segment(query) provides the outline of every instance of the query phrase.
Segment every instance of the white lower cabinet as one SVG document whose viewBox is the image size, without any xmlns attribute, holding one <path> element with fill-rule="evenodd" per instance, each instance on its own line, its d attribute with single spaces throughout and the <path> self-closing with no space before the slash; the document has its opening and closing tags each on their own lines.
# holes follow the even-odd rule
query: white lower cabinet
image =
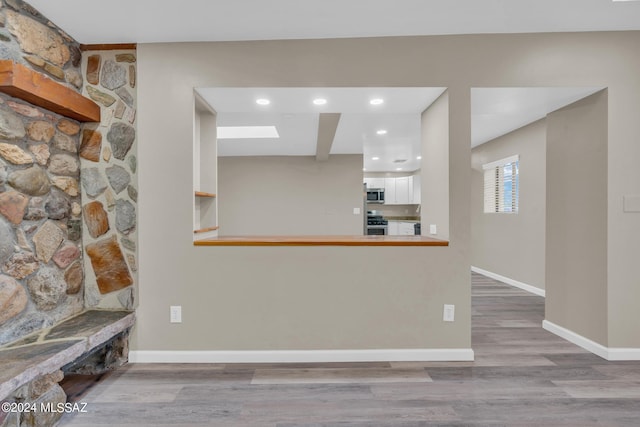
<svg viewBox="0 0 640 427">
<path fill-rule="evenodd" d="M 415 235 L 414 222 L 395 221 L 388 221 L 388 235 Z"/>
<path fill-rule="evenodd" d="M 388 235 L 399 235 L 399 221 L 388 221 Z"/>
<path fill-rule="evenodd" d="M 399 235 L 414 235 L 414 223 L 410 222 L 400 222 L 399 225 Z"/>
</svg>

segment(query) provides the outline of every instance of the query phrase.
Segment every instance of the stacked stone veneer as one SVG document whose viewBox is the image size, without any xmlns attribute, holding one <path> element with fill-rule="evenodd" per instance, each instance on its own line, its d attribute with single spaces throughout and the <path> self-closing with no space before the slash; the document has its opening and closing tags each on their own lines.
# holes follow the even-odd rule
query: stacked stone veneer
<svg viewBox="0 0 640 427">
<path fill-rule="evenodd" d="M 83 85 L 83 80 L 80 70 L 81 54 L 79 44 L 31 6 L 21 0 L 0 0 L 0 59 L 8 59 L 27 66 L 44 74 L 56 81 L 74 89 L 80 91 Z"/>
<path fill-rule="evenodd" d="M 136 145 L 136 51 L 88 51 L 83 53 L 82 68 L 85 79 L 84 95 L 91 98 L 101 106 L 102 123 L 84 125 L 80 150 L 84 229 L 83 240 L 87 255 L 85 259 L 86 283 L 85 301 L 87 307 L 133 309 L 135 305 L 137 226 L 137 172 Z"/>
<path fill-rule="evenodd" d="M 79 123 L 0 93 L 0 345 L 19 338 L 36 330 L 48 327 L 83 310 L 84 306 L 84 283 L 80 185 L 79 181 L 80 165 L 78 150 L 80 143 L 81 127 Z M 3 0 L 0 4 L 0 59 L 8 59 L 25 65 L 68 87 L 78 90 L 82 87 L 81 56 L 78 44 L 26 3 L 19 0 Z"/>
<path fill-rule="evenodd" d="M 83 126 L 78 123 L 0 92 L 0 346 L 54 325 L 90 307 L 121 309 L 134 307 L 136 260 L 136 203 L 137 199 L 135 109 L 135 52 L 101 52 L 81 54 L 80 45 L 22 0 L 0 0 L 0 58 L 25 65 L 59 83 L 91 97 L 102 106 L 102 122 Z M 38 377 L 14 391 L 8 401 L 58 404 L 66 401 L 65 393 L 58 384 L 64 373 L 52 365 L 53 372 Z M 80 370 L 110 369 L 125 361 L 128 330 L 92 355 L 85 355 Z M 23 414 L 0 412 L 0 426 L 53 426 L 62 414 L 37 411 Z M 28 344 L 39 337 L 35 334 L 16 344 L 18 349 L 34 350 Z M 1 351 L 17 351 L 9 346 L 4 346 Z M 83 66 L 88 84 L 83 83 Z"/>
<path fill-rule="evenodd" d="M 81 227 L 81 204 L 79 184 L 80 164 L 78 154 L 80 127 L 78 123 L 0 94 L 0 269 L 0 345 L 69 317 L 83 310 L 83 277 Z"/>
<path fill-rule="evenodd" d="M 82 124 L 4 94 L 0 94 L 0 346 L 37 330 L 46 328 L 87 308 L 133 309 L 136 292 L 137 203 L 136 114 L 136 51 L 80 52 L 80 45 L 22 0 L 0 0 L 0 58 L 18 62 L 96 101 L 101 107 L 102 123 Z"/>
</svg>

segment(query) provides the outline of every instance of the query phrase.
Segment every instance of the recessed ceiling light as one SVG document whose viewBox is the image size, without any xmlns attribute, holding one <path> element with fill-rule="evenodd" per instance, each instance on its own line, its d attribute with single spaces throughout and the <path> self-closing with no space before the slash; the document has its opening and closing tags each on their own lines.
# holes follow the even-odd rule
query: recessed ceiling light
<svg viewBox="0 0 640 427">
<path fill-rule="evenodd" d="M 371 105 L 380 105 L 384 103 L 384 100 L 380 98 L 374 98 L 369 101 Z"/>
<path fill-rule="evenodd" d="M 217 139 L 250 139 L 273 138 L 279 138 L 279 135 L 275 126 L 219 126 L 217 129 Z"/>
<path fill-rule="evenodd" d="M 270 104 L 270 100 L 269 100 L 265 98 L 261 98 L 259 99 L 255 100 L 256 104 L 264 106 Z"/>
<path fill-rule="evenodd" d="M 376 134 L 380 135 L 384 135 L 387 134 L 387 130 L 382 129 L 377 131 L 376 130 Z"/>
<path fill-rule="evenodd" d="M 370 159 L 375 160 L 379 160 L 379 157 L 373 157 Z"/>
<path fill-rule="evenodd" d="M 364 171 L 366 171 L 366 168 L 361 169 Z"/>
<path fill-rule="evenodd" d="M 421 160 L 422 158 L 422 156 L 418 156 L 417 155 L 416 160 Z"/>
<path fill-rule="evenodd" d="M 327 102 L 327 100 L 323 98 L 317 98 L 312 101 L 314 105 L 325 105 Z"/>
<path fill-rule="evenodd" d="M 403 169 L 401 168 L 396 168 L 396 171 L 400 171 Z"/>
</svg>

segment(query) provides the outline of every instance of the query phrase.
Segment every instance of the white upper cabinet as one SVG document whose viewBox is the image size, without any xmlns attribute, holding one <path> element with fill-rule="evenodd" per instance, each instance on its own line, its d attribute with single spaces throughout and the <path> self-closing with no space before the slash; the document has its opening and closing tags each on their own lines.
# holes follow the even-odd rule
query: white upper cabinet
<svg viewBox="0 0 640 427">
<path fill-rule="evenodd" d="M 385 204 L 396 204 L 396 178 L 384 178 L 385 198 Z"/>
<path fill-rule="evenodd" d="M 395 204 L 410 204 L 409 193 L 410 195 L 409 186 L 409 177 L 399 177 L 395 179 Z"/>
<path fill-rule="evenodd" d="M 413 197 L 415 181 L 412 177 L 394 177 L 390 178 L 385 178 L 385 204 L 394 205 L 399 205 L 419 203 L 413 201 Z"/>
<path fill-rule="evenodd" d="M 421 178 L 420 173 L 416 175 L 410 177 L 411 184 L 410 182 L 410 192 L 411 190 L 410 199 L 410 204 L 421 204 Z"/>
<path fill-rule="evenodd" d="M 379 178 L 369 177 L 364 177 L 364 182 L 367 186 L 367 189 L 376 189 L 383 188 L 385 191 L 385 200 L 384 204 L 391 205 L 421 204 L 420 174 L 413 176 Z"/>
<path fill-rule="evenodd" d="M 367 188 L 370 189 L 376 189 L 385 188 L 385 178 L 365 178 L 364 182 L 367 184 Z"/>
</svg>

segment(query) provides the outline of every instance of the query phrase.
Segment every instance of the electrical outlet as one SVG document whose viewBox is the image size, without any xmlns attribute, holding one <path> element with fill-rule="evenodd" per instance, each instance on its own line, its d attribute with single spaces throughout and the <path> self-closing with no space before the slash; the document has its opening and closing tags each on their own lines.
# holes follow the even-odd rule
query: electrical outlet
<svg viewBox="0 0 640 427">
<path fill-rule="evenodd" d="M 455 305 L 444 304 L 443 315 L 443 321 L 449 322 L 453 322 L 455 318 Z"/>
<path fill-rule="evenodd" d="M 436 235 L 437 233 L 437 225 L 435 224 L 430 224 L 429 227 L 429 233 L 432 235 Z"/>
<path fill-rule="evenodd" d="M 360 215 L 361 211 L 360 208 L 356 207 L 357 208 L 353 208 L 353 214 L 356 215 Z"/>
<path fill-rule="evenodd" d="M 170 323 L 182 323 L 182 307 L 180 306 L 170 306 Z"/>
</svg>

